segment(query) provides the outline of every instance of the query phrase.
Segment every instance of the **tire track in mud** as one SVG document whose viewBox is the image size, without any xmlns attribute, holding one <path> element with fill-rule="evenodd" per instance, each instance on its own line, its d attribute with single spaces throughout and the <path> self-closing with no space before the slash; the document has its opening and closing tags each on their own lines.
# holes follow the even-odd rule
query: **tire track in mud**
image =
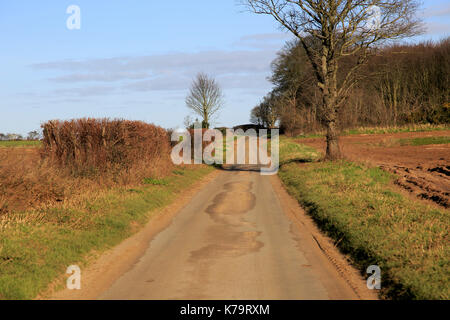
<svg viewBox="0 0 450 320">
<path fill-rule="evenodd" d="M 422 199 L 430 200 L 443 207 L 448 209 L 450 206 L 450 182 L 448 166 L 438 166 L 426 169 L 421 166 L 418 166 L 414 169 L 407 167 L 395 165 L 392 166 L 388 165 L 380 165 L 380 168 L 386 171 L 399 175 L 400 177 L 395 180 L 395 184 L 403 188 L 412 194 Z"/>
</svg>

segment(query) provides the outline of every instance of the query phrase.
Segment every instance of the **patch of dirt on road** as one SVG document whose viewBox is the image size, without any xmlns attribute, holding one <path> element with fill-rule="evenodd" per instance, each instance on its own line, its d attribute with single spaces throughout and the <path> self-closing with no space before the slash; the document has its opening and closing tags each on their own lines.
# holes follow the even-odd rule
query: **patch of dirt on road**
<svg viewBox="0 0 450 320">
<path fill-rule="evenodd" d="M 364 162 L 370 165 L 374 165 L 399 176 L 395 183 L 415 196 L 421 199 L 429 200 L 445 208 L 450 208 L 450 144 L 405 145 L 398 142 L 435 137 L 450 137 L 450 131 L 446 131 L 404 133 L 367 135 L 353 135 L 341 137 L 342 150 L 346 158 L 352 161 Z M 297 142 L 312 146 L 325 153 L 326 143 L 324 138 L 296 140 Z"/>
<path fill-rule="evenodd" d="M 250 191 L 252 187 L 253 182 L 233 182 L 225 185 L 224 188 L 225 191 L 217 195 L 213 201 L 214 203 L 205 210 L 215 218 L 218 215 L 241 214 L 246 212 L 250 210 L 255 206 L 256 198 L 254 194 Z"/>
<path fill-rule="evenodd" d="M 254 231 L 236 231 L 235 227 L 246 226 L 249 224 L 244 218 L 246 213 L 253 209 L 256 203 L 256 197 L 252 191 L 253 182 L 247 181 L 236 181 L 228 183 L 223 186 L 224 192 L 219 193 L 213 200 L 213 203 L 205 210 L 215 222 L 220 223 L 218 227 L 212 227 L 208 230 L 211 240 L 211 244 L 201 249 L 191 253 L 191 258 L 195 261 L 200 258 L 209 258 L 219 256 L 238 256 L 257 251 L 264 246 L 263 243 L 257 240 L 258 236 L 262 233 Z M 220 238 L 219 244 L 217 239 Z"/>
<path fill-rule="evenodd" d="M 191 262 L 196 263 L 202 259 L 213 259 L 223 257 L 237 257 L 258 251 L 265 245 L 256 239 L 262 234 L 256 231 L 244 231 L 240 232 L 233 229 L 234 226 L 221 226 L 215 227 L 211 227 L 208 231 L 211 239 L 209 244 L 197 250 L 191 252 Z M 216 241 L 220 238 L 220 242 Z"/>
</svg>

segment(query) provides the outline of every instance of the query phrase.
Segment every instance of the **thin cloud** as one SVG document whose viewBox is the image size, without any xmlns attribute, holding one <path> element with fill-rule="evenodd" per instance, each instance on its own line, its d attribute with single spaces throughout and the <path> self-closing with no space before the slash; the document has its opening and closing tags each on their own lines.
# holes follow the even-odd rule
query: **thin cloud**
<svg viewBox="0 0 450 320">
<path fill-rule="evenodd" d="M 448 35 L 450 32 L 450 24 L 448 23 L 433 22 L 429 22 L 426 24 L 427 34 L 434 35 Z"/>
<path fill-rule="evenodd" d="M 450 5 L 448 2 L 446 5 L 442 4 L 438 6 L 434 6 L 426 8 L 423 13 L 423 17 L 428 18 L 438 17 L 449 16 L 450 14 Z"/>
<path fill-rule="evenodd" d="M 143 72 L 139 73 L 129 72 L 117 72 L 113 73 L 77 73 L 59 77 L 51 78 L 49 80 L 54 82 L 63 83 L 86 82 L 112 82 L 124 80 L 136 80 L 149 78 L 151 75 L 148 73 Z"/>
<path fill-rule="evenodd" d="M 243 36 L 237 41 L 233 43 L 234 47 L 246 48 L 263 49 L 279 49 L 282 45 L 284 43 L 292 38 L 292 36 L 286 33 L 269 33 L 265 34 L 258 34 Z"/>
<path fill-rule="evenodd" d="M 88 86 L 84 87 L 70 88 L 62 89 L 58 89 L 53 91 L 53 94 L 57 96 L 64 97 L 70 96 L 73 97 L 88 97 L 104 95 L 108 95 L 117 91 L 117 88 L 110 86 Z"/>
<path fill-rule="evenodd" d="M 260 71 L 267 67 L 261 63 L 270 62 L 273 57 L 274 51 L 272 50 L 248 51 L 242 50 L 240 51 L 206 51 L 195 53 L 173 53 L 147 56 L 127 57 L 120 57 L 108 59 L 68 60 L 43 63 L 31 65 L 33 69 L 40 70 L 56 70 L 68 72 L 82 72 L 103 73 L 108 72 L 111 74 L 122 72 L 151 72 L 154 74 L 170 74 L 177 73 L 177 70 L 192 70 L 205 68 L 217 72 L 239 72 L 243 71 L 247 72 Z"/>
<path fill-rule="evenodd" d="M 37 71 L 44 71 L 48 70 L 60 72 L 61 75 L 47 79 L 53 82 L 62 84 L 98 82 L 109 83 L 118 82 L 113 86 L 102 86 L 68 89 L 59 89 L 60 94 L 91 95 L 109 94 L 114 90 L 137 91 L 163 91 L 184 90 L 188 88 L 193 77 L 200 71 L 208 73 L 220 80 L 222 79 L 224 89 L 233 88 L 252 89 L 256 86 L 268 87 L 266 79 L 270 71 L 270 65 L 275 57 L 279 46 L 273 49 L 221 51 L 205 51 L 193 53 L 173 53 L 143 56 L 127 57 L 118 57 L 102 59 L 72 60 L 57 61 L 35 64 L 30 67 Z M 280 35 L 256 35 L 248 39 L 263 39 L 267 37 L 276 38 Z"/>
</svg>

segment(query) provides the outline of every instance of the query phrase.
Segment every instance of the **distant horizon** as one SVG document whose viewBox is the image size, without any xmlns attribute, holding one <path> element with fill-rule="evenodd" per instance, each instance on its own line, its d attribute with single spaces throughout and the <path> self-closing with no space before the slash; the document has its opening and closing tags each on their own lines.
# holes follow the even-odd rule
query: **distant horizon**
<svg viewBox="0 0 450 320">
<path fill-rule="evenodd" d="M 293 39 L 290 35 L 279 30 L 272 18 L 246 12 L 233 1 L 217 2 L 202 0 L 191 3 L 179 2 L 175 11 L 174 4 L 144 2 L 131 7 L 127 2 L 113 3 L 102 1 L 62 1 L 56 4 L 47 0 L 34 3 L 19 1 L 0 4 L 0 33 L 5 47 L 2 51 L 0 96 L 2 115 L 0 126 L 0 133 L 16 133 L 26 136 L 29 131 L 40 130 L 40 123 L 54 119 L 66 120 L 83 117 L 140 120 L 166 128 L 181 128 L 185 116 L 192 115 L 186 107 L 184 101 L 193 77 L 199 72 L 205 72 L 215 77 L 224 90 L 226 104 L 213 127 L 231 127 L 242 124 L 248 124 L 250 111 L 272 87 L 269 81 L 271 63 L 287 41 Z M 427 26 L 427 33 L 401 42 L 414 43 L 431 40 L 438 41 L 450 36 L 450 3 L 440 0 L 426 4 L 421 13 Z M 70 30 L 66 28 L 67 6 L 77 4 L 81 9 L 81 30 Z"/>
</svg>

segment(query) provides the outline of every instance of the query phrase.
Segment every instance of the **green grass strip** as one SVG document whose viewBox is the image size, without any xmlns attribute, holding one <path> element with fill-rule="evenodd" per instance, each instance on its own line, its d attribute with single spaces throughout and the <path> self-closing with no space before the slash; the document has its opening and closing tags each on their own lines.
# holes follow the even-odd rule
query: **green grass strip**
<svg viewBox="0 0 450 320">
<path fill-rule="evenodd" d="M 450 142 L 450 137 L 448 136 L 443 136 L 441 137 L 425 137 L 409 139 L 400 139 L 399 141 L 400 145 L 404 146 L 405 145 L 419 146 L 424 145 L 445 144 L 449 144 Z"/>
<path fill-rule="evenodd" d="M 194 183 L 212 171 L 213 167 L 199 166 L 194 168 L 177 169 L 177 173 L 165 178 L 163 184 L 139 186 L 133 189 L 114 189 L 98 200 L 87 204 L 83 209 L 52 209 L 41 212 L 41 218 L 30 218 L 32 214 L 39 217 L 39 212 L 17 214 L 9 225 L 0 229 L 0 299 L 31 299 L 44 290 L 57 277 L 63 274 L 68 266 L 74 264 L 82 264 L 92 250 L 102 251 L 118 244 L 136 231 L 135 225 L 142 227 L 157 210 L 175 201 L 177 197 Z"/>
<path fill-rule="evenodd" d="M 435 208 L 410 199 L 395 191 L 392 184 L 394 176 L 378 168 L 371 168 L 345 161 L 332 163 L 328 162 L 317 162 L 299 166 L 298 162 L 303 162 L 298 150 L 310 150 L 301 144 L 296 148 L 290 140 L 284 139 L 281 143 L 281 153 L 284 160 L 289 156 L 289 150 L 296 150 L 296 161 L 285 161 L 280 170 L 279 175 L 291 195 L 295 197 L 323 230 L 334 239 L 342 251 L 350 255 L 363 274 L 369 265 L 379 265 L 382 271 L 382 297 L 400 299 L 450 299 L 450 255 L 449 236 L 450 216 L 448 210 Z M 307 152 L 303 157 L 310 162 L 311 154 Z"/>
<path fill-rule="evenodd" d="M 341 135 L 349 135 L 372 134 L 406 133 L 409 132 L 426 132 L 443 131 L 450 130 L 450 126 L 447 124 L 438 125 L 424 124 L 418 124 L 416 125 L 399 126 L 381 127 L 363 127 L 343 130 Z M 298 137 L 294 137 L 298 139 L 305 138 L 318 138 L 325 137 L 325 132 L 319 132 L 317 133 L 312 133 L 296 136 Z"/>
<path fill-rule="evenodd" d="M 37 147 L 41 146 L 41 141 L 29 141 L 26 140 L 22 141 L 0 141 L 0 147 L 7 147 L 5 148 L 12 147 Z"/>
</svg>

